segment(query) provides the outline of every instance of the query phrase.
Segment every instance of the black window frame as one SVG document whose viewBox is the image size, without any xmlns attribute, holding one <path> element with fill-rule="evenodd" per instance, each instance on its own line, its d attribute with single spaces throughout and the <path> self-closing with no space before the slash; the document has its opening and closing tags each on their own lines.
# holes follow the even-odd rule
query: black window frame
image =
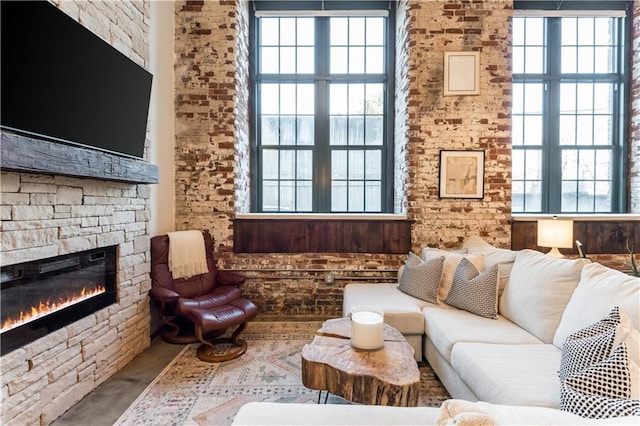
<svg viewBox="0 0 640 426">
<path fill-rule="evenodd" d="M 251 94 L 250 108 L 251 126 L 250 134 L 251 146 L 251 213 L 291 213 L 295 214 L 316 213 L 336 214 L 347 213 L 376 214 L 393 213 L 394 134 L 395 60 L 395 1 L 364 1 L 354 2 L 332 1 L 308 1 L 300 2 L 278 1 L 251 1 L 249 26 L 250 38 L 249 46 Z M 329 144 L 329 109 L 328 102 L 329 82 L 380 82 L 374 78 L 370 78 L 365 74 L 355 81 L 347 75 L 329 75 L 328 62 L 319 59 L 321 54 L 329 55 L 328 49 L 328 17 L 316 15 L 316 41 L 319 34 L 327 43 L 321 46 L 316 43 L 316 68 L 314 74 L 302 75 L 293 75 L 287 82 L 307 81 L 311 78 L 314 82 L 316 97 L 315 130 L 315 143 L 311 148 L 307 146 L 299 149 L 313 149 L 314 170 L 312 182 L 312 207 L 311 211 L 263 210 L 262 186 L 262 162 L 259 127 L 260 110 L 258 89 L 260 84 L 265 81 L 258 73 L 259 59 L 258 48 L 258 18 L 255 13 L 261 11 L 284 12 L 289 16 L 296 11 L 370 11 L 384 10 L 388 13 L 385 40 L 385 85 L 386 91 L 384 99 L 384 141 L 382 146 L 381 206 L 380 211 L 331 211 L 331 149 L 354 149 L 353 144 L 338 148 Z M 370 148 L 366 145 L 356 147 L 366 150 Z M 321 110 L 327 113 L 322 115 Z"/>
<path fill-rule="evenodd" d="M 629 132 L 631 89 L 631 73 L 630 64 L 632 40 L 633 1 L 610 1 L 606 2 L 574 1 L 556 2 L 558 1 L 514 1 L 514 17 L 518 10 L 531 10 L 616 11 L 625 10 L 625 18 L 619 18 L 623 28 L 619 35 L 618 44 L 622 43 L 619 52 L 620 60 L 618 64 L 621 74 L 619 78 L 610 78 L 602 81 L 612 82 L 619 88 L 614 106 L 615 126 L 613 142 L 610 150 L 612 155 L 612 196 L 610 211 L 562 211 L 561 176 L 560 158 L 563 149 L 581 149 L 577 146 L 559 146 L 558 139 L 559 92 L 561 81 L 593 82 L 592 73 L 583 77 L 578 74 L 573 75 L 568 79 L 564 78 L 559 70 L 560 62 L 560 38 L 555 36 L 549 37 L 545 45 L 547 46 L 545 59 L 549 64 L 544 73 L 536 75 L 513 73 L 513 83 L 535 82 L 545 84 L 543 107 L 543 120 L 542 171 L 542 204 L 540 210 L 528 210 L 520 211 L 512 210 L 512 214 L 546 213 L 581 214 L 602 214 L 625 213 L 629 211 L 628 199 L 629 141 Z M 559 32 L 559 17 L 546 17 L 548 26 L 545 30 L 545 36 Z M 525 145 L 521 148 L 514 145 L 512 149 L 527 149 Z M 584 149 L 593 149 L 593 146 L 585 146 Z"/>
</svg>

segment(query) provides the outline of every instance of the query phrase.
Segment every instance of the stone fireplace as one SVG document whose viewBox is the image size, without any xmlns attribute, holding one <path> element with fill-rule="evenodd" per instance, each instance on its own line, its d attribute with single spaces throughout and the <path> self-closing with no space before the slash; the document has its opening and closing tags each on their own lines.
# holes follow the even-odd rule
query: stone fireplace
<svg viewBox="0 0 640 426">
<path fill-rule="evenodd" d="M 149 169 L 143 165 L 133 167 L 120 158 L 108 157 L 91 152 L 65 152 L 57 145 L 2 137 L 2 162 L 0 212 L 2 223 L 0 233 L 2 252 L 0 263 L 3 268 L 60 256 L 68 262 L 66 256 L 85 251 L 95 254 L 109 247 L 115 247 L 114 287 L 113 300 L 104 306 L 95 306 L 95 311 L 58 328 L 2 355 L 0 366 L 1 424 L 49 424 L 138 355 L 150 344 L 150 306 L 148 294 L 151 285 L 149 275 L 150 181 L 122 174 Z M 150 1 L 95 2 L 54 0 L 56 6 L 146 69 L 150 69 L 149 33 Z M 144 158 L 149 159 L 149 139 Z"/>
<path fill-rule="evenodd" d="M 46 174 L 4 171 L 0 177 L 2 227 L 1 231 L 3 288 L 8 277 L 20 278 L 20 267 L 26 262 L 36 262 L 46 275 L 75 269 L 75 263 L 101 263 L 104 250 L 112 250 L 115 257 L 111 275 L 114 279 L 113 303 L 93 307 L 95 311 L 66 325 L 58 324 L 31 342 L 2 354 L 0 375 L 2 400 L 0 424 L 49 424 L 150 345 L 150 307 L 148 292 L 150 288 L 149 211 L 149 185 Z M 87 252 L 86 259 L 76 259 L 79 252 Z"/>
<path fill-rule="evenodd" d="M 0 331 L 1 355 L 6 354 L 114 303 L 116 299 L 116 280 L 115 271 L 117 246 L 95 249 L 2 267 L 0 275 L 1 326 Z"/>
</svg>

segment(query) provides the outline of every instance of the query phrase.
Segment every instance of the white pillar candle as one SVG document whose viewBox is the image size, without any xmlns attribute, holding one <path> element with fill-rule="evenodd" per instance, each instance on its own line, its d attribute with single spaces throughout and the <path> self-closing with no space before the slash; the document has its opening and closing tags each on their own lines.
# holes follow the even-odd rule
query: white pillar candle
<svg viewBox="0 0 640 426">
<path fill-rule="evenodd" d="M 375 350 L 383 347 L 383 336 L 384 324 L 383 315 L 377 312 L 369 311 L 361 311 L 353 312 L 351 316 L 351 343 L 353 347 L 365 350 Z"/>
</svg>

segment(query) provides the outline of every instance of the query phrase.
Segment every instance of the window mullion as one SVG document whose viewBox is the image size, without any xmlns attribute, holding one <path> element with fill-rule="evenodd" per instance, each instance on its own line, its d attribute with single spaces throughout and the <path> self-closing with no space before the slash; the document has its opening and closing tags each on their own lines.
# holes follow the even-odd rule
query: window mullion
<svg viewBox="0 0 640 426">
<path fill-rule="evenodd" d="M 543 132 L 544 137 L 543 186 L 546 190 L 547 197 L 543 197 L 542 204 L 543 211 L 555 213 L 561 211 L 562 187 L 562 151 L 559 144 L 560 123 L 560 94 L 561 72 L 561 18 L 547 18 L 546 32 L 547 68 L 547 75 L 545 109 L 543 121 L 545 128 Z"/>
<path fill-rule="evenodd" d="M 624 184 L 625 178 L 628 174 L 628 162 L 624 161 L 627 146 L 625 141 L 629 141 L 628 133 L 629 129 L 625 124 L 630 113 L 630 82 L 631 70 L 629 58 L 631 54 L 631 43 L 625 43 L 625 39 L 631 40 L 631 26 L 626 26 L 625 18 L 618 18 L 616 22 L 616 68 L 617 78 L 615 83 L 613 113 L 614 120 L 613 124 L 612 181 L 613 188 L 620 188 L 616 191 L 612 191 L 612 212 L 627 212 L 628 185 Z"/>
<path fill-rule="evenodd" d="M 330 172 L 331 156 L 329 148 L 330 131 L 329 114 L 329 85 L 327 79 L 329 72 L 329 63 L 327 59 L 329 54 L 329 17 L 316 17 L 316 39 L 315 43 L 316 53 L 316 79 L 315 130 L 313 187 L 314 211 L 326 213 L 330 211 L 331 191 Z"/>
<path fill-rule="evenodd" d="M 395 75 L 395 20 L 390 17 L 387 23 L 385 37 L 385 50 L 387 53 L 385 70 L 387 79 L 385 86 L 384 119 L 384 141 L 382 149 L 383 160 L 382 171 L 382 187 L 383 201 L 382 205 L 383 211 L 392 212 L 394 208 L 394 193 L 393 189 L 394 185 L 394 142 L 395 115 L 394 106 L 395 80 L 390 77 Z"/>
</svg>

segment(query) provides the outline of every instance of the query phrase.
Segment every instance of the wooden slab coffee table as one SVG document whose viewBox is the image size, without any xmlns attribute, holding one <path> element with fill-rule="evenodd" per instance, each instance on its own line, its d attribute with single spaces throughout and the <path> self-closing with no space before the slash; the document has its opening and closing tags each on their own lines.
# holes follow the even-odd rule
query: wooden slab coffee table
<svg viewBox="0 0 640 426">
<path fill-rule="evenodd" d="M 414 350 L 401 333 L 392 327 L 385 324 L 384 331 L 384 347 L 376 351 L 365 351 L 352 348 L 350 342 L 350 320 L 345 317 L 326 321 L 311 342 L 302 348 L 302 382 L 308 388 L 321 391 L 325 390 L 353 402 L 375 405 L 404 406 L 417 406 L 419 393 L 420 375 L 414 356 Z"/>
</svg>

